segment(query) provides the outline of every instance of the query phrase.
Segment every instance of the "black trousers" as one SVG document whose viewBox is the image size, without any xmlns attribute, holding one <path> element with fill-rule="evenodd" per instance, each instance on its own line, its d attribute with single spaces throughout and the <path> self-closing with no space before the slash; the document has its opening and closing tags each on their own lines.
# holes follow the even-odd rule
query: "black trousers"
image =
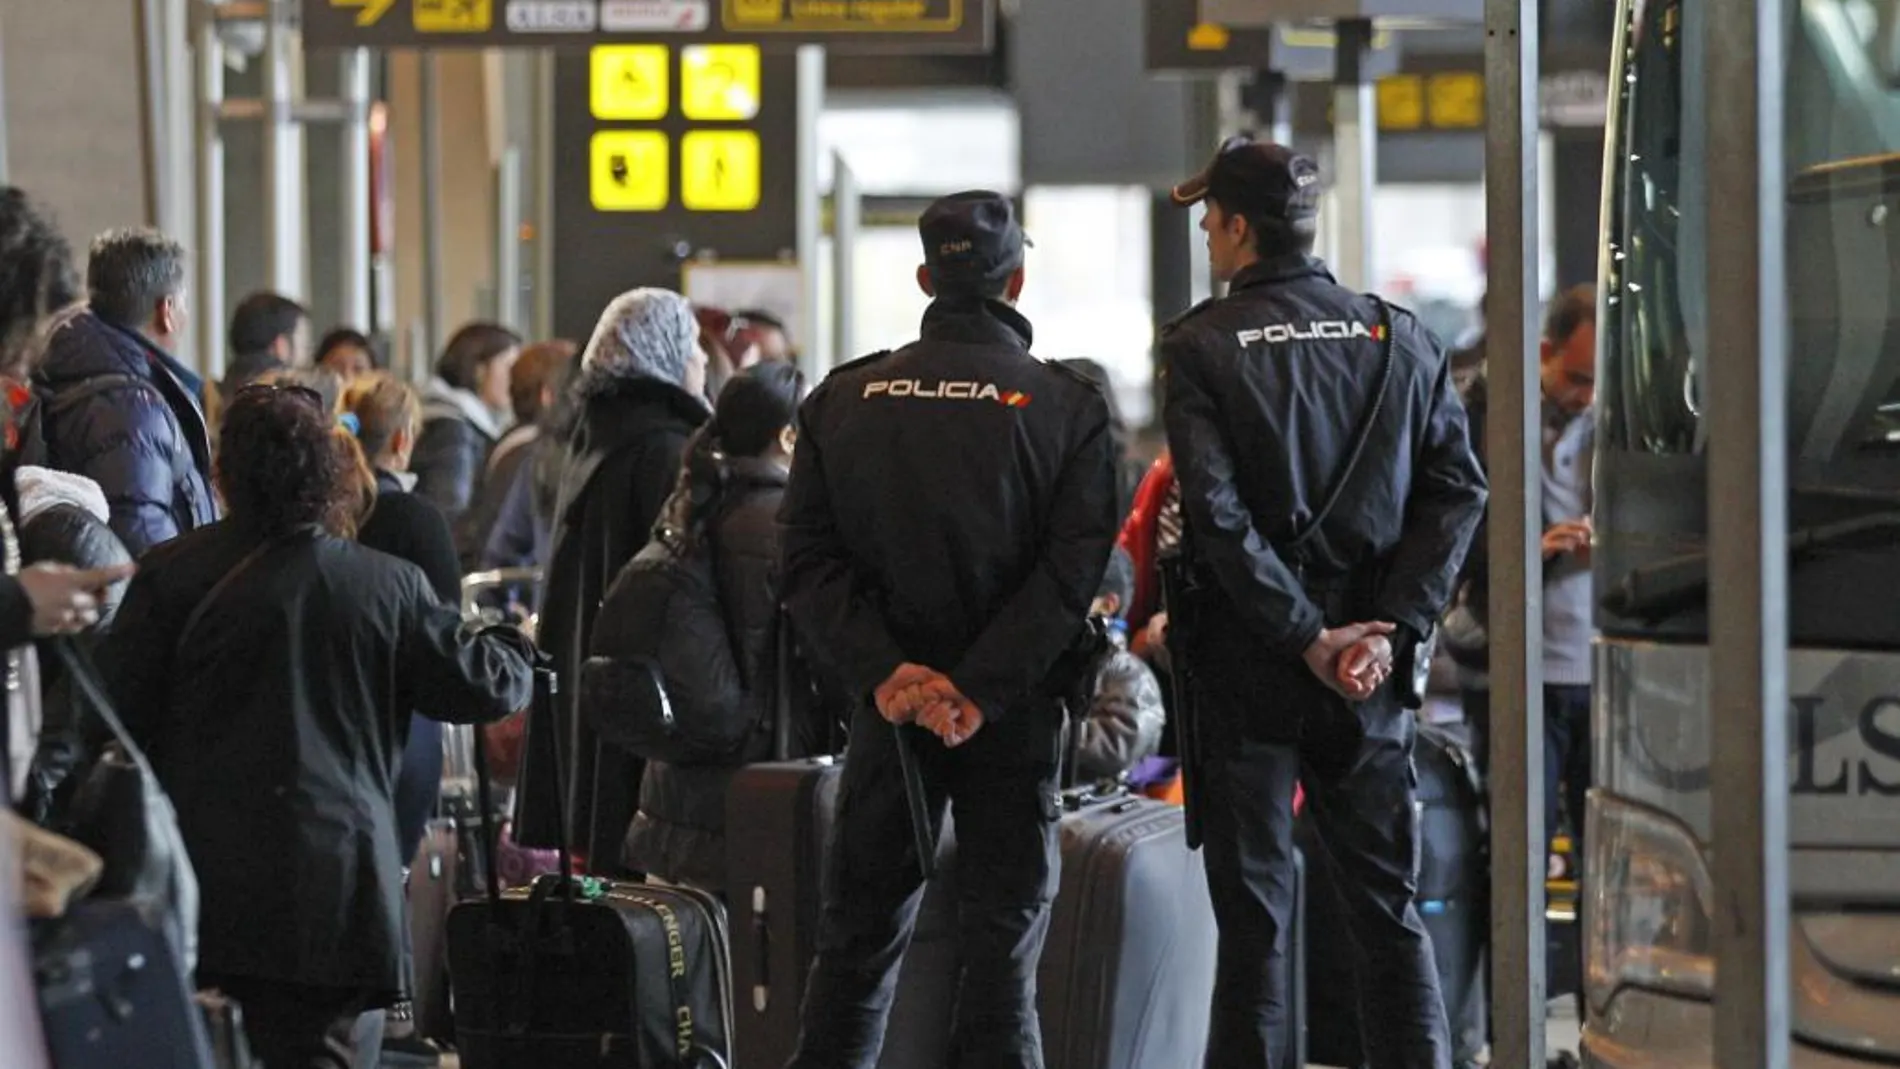
<svg viewBox="0 0 1900 1069">
<path fill-rule="evenodd" d="M 365 999 L 362 992 L 242 977 L 199 976 L 200 987 L 219 989 L 242 1009 L 245 1033 L 253 1055 L 267 1069 L 363 1069 L 377 1064 L 382 1036 L 381 1012 L 365 1015 Z"/>
<path fill-rule="evenodd" d="M 1368 731 L 1347 771 L 1330 778 L 1314 774 L 1296 743 L 1275 743 L 1226 735 L 1203 770 L 1205 861 L 1220 938 L 1210 1037 L 1204 1063 L 1207 1069 L 1280 1069 L 1289 1065 L 1294 1047 L 1288 1011 L 1286 937 L 1292 918 L 1294 789 L 1304 776 L 1307 803 L 1326 856 L 1306 858 L 1308 866 L 1329 865 L 1355 941 L 1362 951 L 1355 966 L 1367 1064 L 1373 1069 L 1449 1069 L 1451 1046 L 1430 941 L 1414 904 L 1419 853 L 1416 779 L 1411 760 L 1415 726 L 1408 710 L 1358 708 Z"/>
<path fill-rule="evenodd" d="M 1573 859 L 1580 871 L 1583 858 L 1585 811 L 1588 790 L 1593 783 L 1591 720 L 1591 689 L 1588 685 L 1546 684 L 1543 689 L 1544 702 L 1545 816 L 1547 841 L 1554 840 L 1560 826 L 1560 811 L 1568 814 L 1572 825 Z M 1466 690 L 1462 695 L 1462 704 L 1471 729 L 1473 750 L 1482 768 L 1488 770 L 1492 694 L 1487 690 Z"/>
<path fill-rule="evenodd" d="M 939 826 L 947 804 L 956 827 L 960 956 L 962 963 L 950 1064 L 953 1069 L 1041 1069 L 1043 1062 L 1035 980 L 1058 876 L 1056 754 L 1057 713 L 1053 707 L 1043 712 L 1018 711 L 1005 723 L 989 726 L 954 752 L 920 729 L 903 729 L 920 765 L 931 822 Z M 868 707 L 855 714 L 842 778 L 817 955 L 811 970 L 793 1069 L 873 1069 L 879 1057 L 902 958 L 909 943 L 922 895 L 922 880 L 893 728 Z"/>
</svg>

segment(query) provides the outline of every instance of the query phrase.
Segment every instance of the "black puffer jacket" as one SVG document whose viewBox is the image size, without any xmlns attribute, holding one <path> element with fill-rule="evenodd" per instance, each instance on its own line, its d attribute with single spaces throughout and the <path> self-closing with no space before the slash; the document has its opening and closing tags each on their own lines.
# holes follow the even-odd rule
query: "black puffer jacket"
<svg viewBox="0 0 1900 1069">
<path fill-rule="evenodd" d="M 421 428 L 411 460 L 410 469 L 418 478 L 414 492 L 437 507 L 454 526 L 475 501 L 482 488 L 488 456 L 505 429 L 472 392 L 451 387 L 438 378 L 425 389 Z"/>
<path fill-rule="evenodd" d="M 728 634 L 694 636 L 694 643 L 710 650 L 732 643 L 740 674 L 741 689 L 730 698 L 750 706 L 756 729 L 749 744 L 728 765 L 680 766 L 651 761 L 642 782 L 639 810 L 628 832 L 623 860 L 632 869 L 720 892 L 725 884 L 725 794 L 733 775 L 742 765 L 772 758 L 778 683 L 779 585 L 777 579 L 778 545 L 776 515 L 787 482 L 788 471 L 769 460 L 743 459 L 731 463 L 725 508 L 710 529 L 710 543 Z M 800 722 L 809 703 L 800 700 L 802 672 L 790 665 L 794 724 L 792 757 L 808 753 L 813 733 Z M 669 511 L 685 507 L 683 492 L 669 502 Z"/>
</svg>

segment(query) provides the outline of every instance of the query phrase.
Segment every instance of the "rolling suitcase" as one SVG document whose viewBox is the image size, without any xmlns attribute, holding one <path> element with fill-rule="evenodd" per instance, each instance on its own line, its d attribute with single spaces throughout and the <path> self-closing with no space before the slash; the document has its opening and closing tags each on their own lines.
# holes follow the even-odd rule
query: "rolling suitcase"
<svg viewBox="0 0 1900 1069">
<path fill-rule="evenodd" d="M 1047 1069 L 1132 1069 L 1198 1062 L 1206 1040 L 1213 985 L 1216 932 L 1202 864 L 1187 850 L 1182 809 L 1120 791 L 1104 795 L 1067 791 L 1060 833 L 1063 872 L 1039 971 L 1039 1002 Z M 734 907 L 734 966 L 738 1029 L 736 1052 L 741 1069 L 782 1066 L 795 1050 L 805 979 L 815 948 L 825 844 L 833 821 L 841 764 L 830 757 L 750 766 L 735 777 L 728 799 L 728 880 Z M 937 876 L 926 888 L 915 935 L 904 963 L 879 1065 L 888 1069 L 936 1069 L 947 1062 L 957 972 L 954 843 L 949 823 L 939 838 Z"/>
<path fill-rule="evenodd" d="M 485 897 L 456 906 L 447 919 L 450 973 L 454 988 L 457 1043 L 463 1069 L 514 1069 L 521 1066 L 602 1067 L 616 1069 L 728 1069 L 731 1065 L 732 1014 L 728 940 L 722 908 L 710 895 L 686 889 L 573 877 L 569 849 L 561 844 L 559 874 L 540 878 L 533 886 L 501 893 L 494 849 L 486 849 Z M 478 734 L 474 742 L 483 837 L 491 848 L 497 839 L 487 787 L 485 745 Z M 537 669 L 536 703 L 544 711 L 556 692 L 553 673 Z"/>
<path fill-rule="evenodd" d="M 137 905 L 127 901 L 95 900 L 74 903 L 63 918 L 32 922 L 34 970 L 43 1030 L 53 1067 L 123 1066 L 144 1069 L 203 1069 L 213 1058 L 202 1015 L 171 942 Z"/>
<path fill-rule="evenodd" d="M 777 1069 L 795 1053 L 807 974 L 814 955 L 822 906 L 824 862 L 835 815 L 842 763 L 830 757 L 750 765 L 736 775 L 729 789 L 727 829 L 728 885 L 731 902 L 735 1009 L 735 1056 L 741 1069 Z M 884 1069 L 936 1069 L 946 1064 L 958 967 L 954 883 L 954 843 L 947 824 L 939 839 L 937 878 L 927 885 L 911 944 L 904 959 L 879 1064 Z"/>
<path fill-rule="evenodd" d="M 1047 1069 L 1142 1069 L 1199 1064 L 1207 1041 L 1218 937 L 1203 865 L 1188 849 L 1182 808 L 1118 790 L 1106 796 L 1066 791 L 1061 829 L 1062 878 L 1038 972 L 1039 1005 Z"/>
</svg>

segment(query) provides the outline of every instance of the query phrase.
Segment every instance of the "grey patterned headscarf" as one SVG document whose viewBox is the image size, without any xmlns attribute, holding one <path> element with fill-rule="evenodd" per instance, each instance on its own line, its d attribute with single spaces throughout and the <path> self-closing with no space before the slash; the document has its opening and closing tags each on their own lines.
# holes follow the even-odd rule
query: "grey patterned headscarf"
<svg viewBox="0 0 1900 1069">
<path fill-rule="evenodd" d="M 680 294 L 662 289 L 643 288 L 630 291 L 614 299 L 605 309 L 582 356 L 581 371 L 575 388 L 582 397 L 595 396 L 622 382 L 648 378 L 683 387 L 689 360 L 698 344 L 699 328 L 688 301 Z"/>
</svg>

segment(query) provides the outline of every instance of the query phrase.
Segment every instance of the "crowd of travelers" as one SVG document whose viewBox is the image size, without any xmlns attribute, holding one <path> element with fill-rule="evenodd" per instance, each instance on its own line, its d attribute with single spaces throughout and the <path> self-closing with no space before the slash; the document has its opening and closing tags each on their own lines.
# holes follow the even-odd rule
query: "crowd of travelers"
<svg viewBox="0 0 1900 1069">
<path fill-rule="evenodd" d="M 1026 363 L 1021 228 L 993 193 L 946 198 L 925 214 L 919 283 L 933 299 L 918 346 L 847 365 L 821 386 L 804 379 L 786 323 L 766 312 L 699 308 L 669 289 L 635 288 L 611 300 L 585 344 L 473 321 L 452 334 L 420 391 L 389 371 L 378 339 L 344 324 L 312 341 L 310 312 L 288 296 L 256 292 L 234 308 L 223 380 L 208 383 L 174 356 L 191 323 L 186 249 L 152 229 L 113 230 L 92 241 L 82 282 L 64 236 L 23 192 L 0 188 L 0 379 L 8 402 L 0 470 L 0 645 L 8 649 L 6 836 L 26 846 L 26 914 L 51 919 L 77 906 L 115 861 L 74 842 L 93 779 L 130 759 L 169 800 L 188 871 L 162 899 L 163 927 L 197 987 L 241 1004 L 251 1046 L 268 1067 L 436 1064 L 440 1052 L 417 1027 L 418 969 L 407 885 L 443 805 L 447 725 L 480 725 L 514 794 L 509 840 L 531 850 L 566 846 L 586 872 L 728 893 L 727 799 L 734 775 L 761 760 L 831 755 L 882 719 L 939 737 L 925 775 L 1003 841 L 1053 786 L 1040 719 L 1000 715 L 1027 692 L 1067 707 L 1060 764 L 1072 778 L 1183 798 L 1173 697 L 1189 649 L 1209 707 L 1273 690 L 1357 710 L 1359 730 L 1320 754 L 1318 713 L 1296 740 L 1234 728 L 1213 762 L 1208 873 L 1223 937 L 1213 1047 L 1262 1065 L 1286 1026 L 1266 965 L 1285 953 L 1278 902 L 1300 763 L 1339 762 L 1331 787 L 1303 787 L 1342 842 L 1382 820 L 1366 801 L 1410 764 L 1413 705 L 1372 696 L 1429 648 L 1446 601 L 1480 599 L 1459 563 L 1483 511 L 1484 487 L 1441 349 L 1406 315 L 1367 337 L 1400 338 L 1400 407 L 1423 473 L 1388 471 L 1390 497 L 1417 507 L 1346 518 L 1394 560 L 1413 552 L 1403 597 L 1375 607 L 1346 586 L 1311 601 L 1244 514 L 1285 472 L 1230 453 L 1230 416 L 1209 398 L 1257 394 L 1221 317 L 1287 300 L 1352 302 L 1311 255 L 1304 159 L 1242 144 L 1176 197 L 1208 204 L 1209 252 L 1233 296 L 1193 311 L 1163 332 L 1168 366 L 1236 381 L 1170 381 L 1170 445 L 1151 466 L 1141 459 L 1101 367 L 1088 360 Z M 1032 1048 L 1034 950 L 1047 909 L 1051 815 L 967 899 L 1003 896 L 984 938 L 1010 943 L 966 972 L 962 996 L 1009 1027 L 958 1042 Z M 827 905 L 807 1024 L 837 1012 L 839 1056 L 883 1027 L 851 1006 L 874 1001 L 911 885 L 878 879 Z M 983 419 L 1030 407 L 1012 454 L 937 456 L 931 443 L 967 433 L 963 415 L 865 406 L 922 361 L 1036 376 Z M 630 750 L 599 710 L 641 702 L 636 665 L 657 664 L 674 708 L 709 708 L 745 729 L 716 759 L 664 760 Z M 1426 1064 L 1444 1064 L 1447 1027 L 1419 977 L 1430 953 L 1407 889 L 1363 894 L 1361 926 L 1385 922 L 1402 957 L 1380 993 Z M 1544 364 L 1556 430 L 1547 446 L 1572 459 L 1589 445 L 1586 294 L 1560 300 Z M 1284 618 L 1230 589 L 1218 624 L 1170 641 L 1165 572 L 1190 520 L 1211 564 L 1203 591 L 1256 586 L 1283 600 Z M 503 627 L 464 611 L 464 577 L 500 569 L 532 572 Z M 1101 639 L 1067 694 L 1041 693 L 1071 615 Z M 650 576 L 706 576 L 706 611 L 655 616 L 639 585 Z M 1586 469 L 1545 540 L 1556 556 L 1588 549 Z M 843 787 L 859 811 L 898 812 L 892 771 L 865 772 L 864 746 Z M 1361 845 L 1364 865 L 1399 872 L 1416 845 L 1407 837 Z M 840 834 L 835 864 L 883 865 L 881 838 Z M 894 655 L 919 644 L 968 656 L 954 678 Z M 929 557 L 854 558 L 872 534 L 931 549 Z M 1575 745 L 1553 748 L 1552 784 L 1588 782 Z M 538 667 L 567 681 L 526 731 Z M 1261 661 L 1234 620 L 1286 632 Z M 1371 300 L 1340 306 L 1376 324 L 1393 313 Z M 1440 519 L 1428 546 L 1400 535 L 1431 514 Z M 1559 579 L 1587 583 L 1573 555 Z M 1343 431 L 1326 448 L 1358 458 Z"/>
</svg>

